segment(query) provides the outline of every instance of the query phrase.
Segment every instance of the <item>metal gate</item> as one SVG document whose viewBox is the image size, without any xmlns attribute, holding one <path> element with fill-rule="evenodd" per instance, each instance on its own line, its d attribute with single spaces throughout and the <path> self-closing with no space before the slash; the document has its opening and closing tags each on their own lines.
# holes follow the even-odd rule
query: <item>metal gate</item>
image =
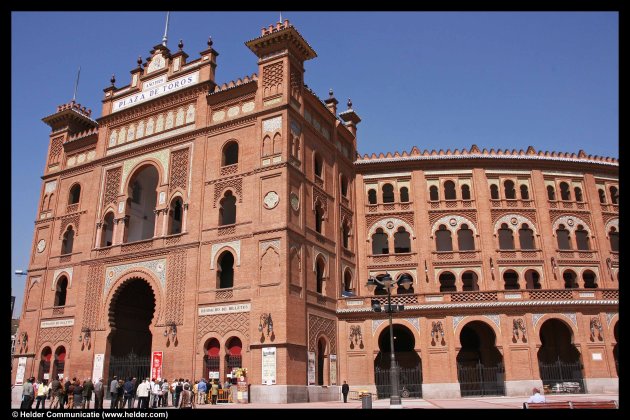
<svg viewBox="0 0 630 420">
<path fill-rule="evenodd" d="M 583 378 L 582 371 L 582 366 L 580 362 L 564 362 L 559 359 L 551 363 L 543 363 L 539 362 L 539 369 L 541 378 L 545 391 L 557 393 L 585 393 L 587 392 Z"/>
<path fill-rule="evenodd" d="M 140 383 L 145 378 L 150 377 L 151 357 L 149 356 L 140 356 L 134 353 L 130 353 L 123 356 L 110 356 L 109 365 L 109 370 L 108 383 L 110 383 L 114 376 L 125 381 L 130 377 L 136 377 Z"/>
<path fill-rule="evenodd" d="M 416 368 L 398 368 L 399 372 L 399 388 L 400 396 L 404 398 L 422 398 L 422 371 L 420 363 Z M 375 367 L 375 382 L 377 390 L 378 399 L 384 398 L 388 398 L 391 396 L 392 388 L 390 380 L 390 369 Z"/>
<path fill-rule="evenodd" d="M 480 396 L 505 395 L 505 384 L 504 380 L 505 376 L 504 365 L 500 362 L 497 366 L 487 367 L 480 363 L 472 366 L 464 366 L 458 363 L 458 380 L 460 384 L 461 397 L 472 396 Z"/>
</svg>

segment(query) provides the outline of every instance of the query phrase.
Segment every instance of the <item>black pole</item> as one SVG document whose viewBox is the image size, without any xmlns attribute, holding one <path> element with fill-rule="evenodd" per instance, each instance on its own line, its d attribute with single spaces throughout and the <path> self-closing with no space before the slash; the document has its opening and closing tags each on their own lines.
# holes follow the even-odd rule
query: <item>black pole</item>
<svg viewBox="0 0 630 420">
<path fill-rule="evenodd" d="M 388 299 L 388 312 L 389 318 L 390 340 L 391 361 L 390 372 L 390 380 L 392 387 L 392 393 L 390 397 L 390 408 L 402 408 L 401 399 L 399 395 L 399 383 L 398 369 L 395 357 L 394 346 L 394 342 L 392 318 L 391 291 L 391 287 L 387 287 Z"/>
</svg>

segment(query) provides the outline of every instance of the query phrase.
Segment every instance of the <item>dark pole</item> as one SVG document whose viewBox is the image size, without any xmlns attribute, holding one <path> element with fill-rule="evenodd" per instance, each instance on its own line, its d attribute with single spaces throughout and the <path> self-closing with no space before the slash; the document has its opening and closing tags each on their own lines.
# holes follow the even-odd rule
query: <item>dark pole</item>
<svg viewBox="0 0 630 420">
<path fill-rule="evenodd" d="M 387 287 L 388 299 L 389 328 L 390 330 L 390 348 L 391 356 L 390 376 L 390 380 L 392 387 L 392 392 L 390 398 L 390 407 L 395 406 L 398 408 L 402 407 L 401 403 L 401 399 L 399 395 L 398 373 L 398 369 L 395 357 L 394 346 L 394 342 L 392 318 L 391 291 L 391 287 Z"/>
</svg>

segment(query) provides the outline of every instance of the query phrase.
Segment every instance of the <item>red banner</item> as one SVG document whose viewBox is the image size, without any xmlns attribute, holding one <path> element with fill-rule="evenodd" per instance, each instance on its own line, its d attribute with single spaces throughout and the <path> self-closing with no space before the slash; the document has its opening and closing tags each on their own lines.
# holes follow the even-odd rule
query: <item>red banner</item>
<svg viewBox="0 0 630 420">
<path fill-rule="evenodd" d="M 163 377 L 162 376 L 162 368 L 163 352 L 159 351 L 154 351 L 152 354 L 151 375 L 151 379 L 155 379 Z"/>
</svg>

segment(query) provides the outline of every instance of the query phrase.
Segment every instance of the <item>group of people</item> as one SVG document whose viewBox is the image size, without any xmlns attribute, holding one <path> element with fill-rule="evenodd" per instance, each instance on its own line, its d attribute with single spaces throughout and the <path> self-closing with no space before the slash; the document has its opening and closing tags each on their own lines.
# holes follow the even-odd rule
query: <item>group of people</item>
<svg viewBox="0 0 630 420">
<path fill-rule="evenodd" d="M 46 409 L 46 399 L 50 400 L 49 408 L 54 409 L 91 409 L 90 404 L 94 394 L 94 409 L 103 409 L 103 401 L 105 388 L 101 379 L 93 383 L 90 377 L 81 381 L 75 377 L 71 379 L 54 379 L 50 382 L 46 379 L 40 381 L 35 379 L 35 377 L 30 377 L 23 386 L 22 393 L 21 409 L 32 409 L 34 401 L 37 400 L 35 409 Z"/>
<path fill-rule="evenodd" d="M 192 385 L 190 380 L 181 378 L 176 379 L 169 383 L 168 379 L 156 378 L 145 378 L 141 383 L 136 378 L 130 377 L 125 381 L 114 376 L 109 387 L 111 399 L 111 408 L 138 408 L 142 409 L 164 407 L 169 407 L 169 395 L 173 407 L 182 408 L 193 408 L 197 405 L 209 404 L 216 404 L 220 388 L 229 392 L 232 383 L 226 381 L 223 387 L 218 381 L 212 380 L 208 381 L 203 378 Z"/>
</svg>

